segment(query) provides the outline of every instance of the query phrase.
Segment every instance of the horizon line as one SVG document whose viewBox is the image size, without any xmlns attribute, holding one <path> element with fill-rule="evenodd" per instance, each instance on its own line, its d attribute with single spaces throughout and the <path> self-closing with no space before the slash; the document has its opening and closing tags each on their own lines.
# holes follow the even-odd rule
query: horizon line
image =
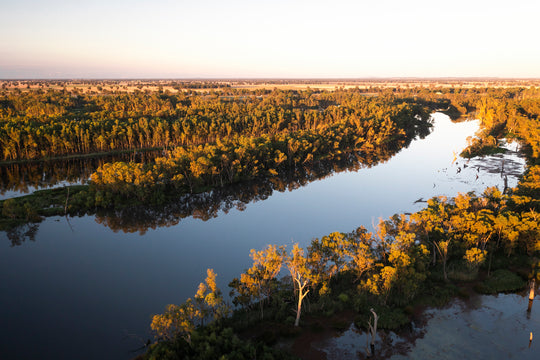
<svg viewBox="0 0 540 360">
<path fill-rule="evenodd" d="M 0 81 L 73 81 L 90 80 L 95 81 L 99 80 L 126 81 L 135 81 L 139 80 L 156 81 L 161 81 L 165 80 L 172 81 L 310 81 L 314 80 L 321 81 L 386 81 L 390 80 L 411 81 L 430 81 L 444 80 L 473 81 L 540 81 L 540 77 L 516 77 L 476 76 L 462 76 L 433 77 L 411 76 L 398 77 L 394 76 L 387 77 L 379 76 L 372 77 L 60 77 L 56 78 L 50 77 L 20 78 L 0 78 Z"/>
</svg>

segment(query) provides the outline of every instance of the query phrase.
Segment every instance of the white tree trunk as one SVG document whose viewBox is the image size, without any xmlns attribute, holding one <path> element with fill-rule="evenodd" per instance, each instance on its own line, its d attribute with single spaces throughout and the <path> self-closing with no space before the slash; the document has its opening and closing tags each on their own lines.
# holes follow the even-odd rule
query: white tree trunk
<svg viewBox="0 0 540 360">
<path fill-rule="evenodd" d="M 299 326 L 299 322 L 301 313 L 302 299 L 302 294 L 301 290 L 299 290 L 299 294 L 297 307 L 295 323 L 294 326 L 297 327 Z"/>
</svg>

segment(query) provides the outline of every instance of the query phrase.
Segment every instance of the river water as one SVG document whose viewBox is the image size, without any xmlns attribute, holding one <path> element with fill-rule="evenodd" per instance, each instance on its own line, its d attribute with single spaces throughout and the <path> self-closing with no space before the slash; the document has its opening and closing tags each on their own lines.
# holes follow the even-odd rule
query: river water
<svg viewBox="0 0 540 360">
<path fill-rule="evenodd" d="M 118 224 L 118 219 L 103 214 L 71 218 L 57 217 L 48 218 L 37 227 L 24 229 L 32 236 L 16 237 L 0 232 L 0 359 L 40 358 L 48 359 L 129 359 L 138 353 L 133 352 L 149 338 L 149 325 L 153 314 L 161 313 L 168 303 L 180 303 L 193 296 L 199 283 L 204 280 L 207 268 L 213 268 L 218 275 L 218 286 L 228 294 L 228 282 L 250 266 L 249 249 L 261 249 L 268 243 L 290 246 L 296 242 L 305 247 L 312 239 L 337 231 L 349 232 L 361 225 L 371 230 L 380 217 L 387 218 L 395 213 L 412 212 L 423 208 L 425 200 L 437 195 L 455 196 L 459 192 L 475 191 L 479 194 L 488 186 L 504 187 L 505 179 L 501 172 L 503 164 L 508 186 L 515 186 L 526 162 L 513 151 L 494 157 L 468 161 L 455 156 L 466 146 L 466 138 L 473 135 L 478 128 L 478 121 L 452 123 L 447 116 L 437 113 L 433 115 L 434 131 L 426 138 L 416 140 L 385 163 L 355 171 L 342 171 L 291 190 L 268 192 L 232 206 L 219 205 L 210 216 L 194 211 L 192 216 L 179 216 L 175 208 L 159 215 L 167 221 L 135 222 L 129 226 Z"/>
</svg>

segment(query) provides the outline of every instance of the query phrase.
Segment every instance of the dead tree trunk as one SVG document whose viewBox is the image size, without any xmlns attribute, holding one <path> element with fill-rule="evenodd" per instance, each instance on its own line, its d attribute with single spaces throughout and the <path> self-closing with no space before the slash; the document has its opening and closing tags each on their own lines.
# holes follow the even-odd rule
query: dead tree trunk
<svg viewBox="0 0 540 360">
<path fill-rule="evenodd" d="M 527 311 L 529 312 L 532 310 L 532 306 L 535 295 L 535 279 L 533 279 L 530 284 L 529 300 L 528 307 Z"/>
<path fill-rule="evenodd" d="M 376 337 L 377 329 L 378 316 L 375 311 L 371 308 L 370 310 L 373 315 L 374 318 L 372 326 L 371 321 L 368 321 L 368 330 L 371 335 L 371 343 L 368 348 L 366 345 L 366 349 L 368 357 L 374 356 L 375 352 L 375 341 Z M 368 337 L 366 337 L 366 341 L 368 341 Z"/>
</svg>

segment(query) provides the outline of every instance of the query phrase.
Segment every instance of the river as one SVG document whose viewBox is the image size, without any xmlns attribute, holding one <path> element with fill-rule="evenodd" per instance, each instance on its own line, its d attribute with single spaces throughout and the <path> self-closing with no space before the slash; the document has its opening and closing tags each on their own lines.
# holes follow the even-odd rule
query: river
<svg viewBox="0 0 540 360">
<path fill-rule="evenodd" d="M 274 191 L 231 206 L 218 205 L 211 216 L 201 216 L 196 210 L 191 217 L 178 216 L 174 209 L 160 215 L 168 220 L 163 223 L 150 221 L 146 226 L 114 226 L 116 219 L 103 214 L 71 218 L 49 217 L 37 227 L 28 229 L 32 234 L 18 241 L 0 232 L 0 359 L 40 358 L 48 359 L 128 359 L 137 354 L 134 350 L 143 345 L 149 337 L 149 326 L 152 315 L 163 311 L 168 303 L 180 303 L 193 296 L 199 283 L 204 280 L 207 268 L 213 268 L 218 275 L 218 285 L 226 295 L 229 291 L 227 283 L 251 265 L 249 249 L 262 249 L 268 243 L 291 245 L 297 242 L 304 247 L 315 237 L 320 237 L 335 231 L 349 232 L 362 224 L 370 230 L 380 217 L 387 218 L 395 213 L 412 212 L 423 208 L 425 200 L 437 195 L 455 196 L 459 192 L 475 191 L 480 194 L 487 186 L 497 186 L 502 190 L 505 181 L 501 173 L 502 162 L 509 187 L 515 186 L 519 175 L 523 172 L 525 161 L 513 151 L 493 157 L 468 161 L 455 156 L 466 146 L 466 139 L 478 130 L 478 121 L 454 123 L 445 115 L 437 113 L 433 115 L 434 131 L 426 137 L 415 141 L 386 162 L 354 171 L 341 171 L 286 191 Z"/>
</svg>

